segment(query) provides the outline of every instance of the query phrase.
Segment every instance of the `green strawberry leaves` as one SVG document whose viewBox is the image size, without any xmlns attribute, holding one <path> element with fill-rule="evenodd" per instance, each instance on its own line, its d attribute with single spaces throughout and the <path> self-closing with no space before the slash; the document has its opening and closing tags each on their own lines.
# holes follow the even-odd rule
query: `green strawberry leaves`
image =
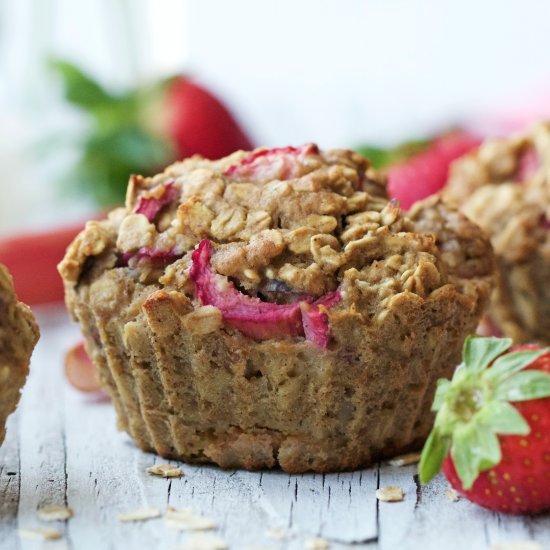
<svg viewBox="0 0 550 550">
<path fill-rule="evenodd" d="M 419 466 L 420 482 L 427 483 L 436 475 L 449 451 L 455 467 L 464 489 L 470 489 L 480 472 L 489 469 L 501 461 L 501 453 L 498 435 L 527 435 L 530 430 L 528 423 L 510 402 L 544 398 L 550 396 L 550 374 L 539 370 L 523 370 L 549 351 L 549 349 L 530 349 L 506 353 L 512 345 L 511 339 L 487 338 L 471 336 L 466 339 L 463 349 L 463 364 L 456 371 L 451 381 L 442 379 L 438 382 L 432 410 L 437 411 L 434 427 L 423 449 Z"/>
<path fill-rule="evenodd" d="M 465 341 L 463 348 L 463 358 L 464 364 L 470 371 L 480 371 L 486 368 L 493 360 L 506 351 L 512 346 L 512 340 L 507 338 L 503 339 L 491 337 L 486 338 L 472 337 L 468 337 Z"/>
<path fill-rule="evenodd" d="M 373 168 L 380 169 L 386 168 L 405 161 L 411 157 L 425 150 L 430 145 L 430 140 L 422 139 L 404 142 L 396 147 L 385 149 L 370 145 L 357 146 L 356 150 L 370 161 Z"/>
<path fill-rule="evenodd" d="M 111 94 L 76 66 L 66 61 L 51 61 L 51 67 L 60 77 L 64 85 L 65 97 L 73 106 L 87 114 L 90 120 L 90 131 L 81 139 L 82 154 L 75 168 L 68 178 L 70 184 L 91 194 L 99 205 L 111 206 L 123 202 L 129 175 L 133 173 L 148 175 L 174 158 L 175 154 L 170 143 L 153 127 L 156 119 L 162 117 L 163 113 L 155 110 L 159 105 L 162 109 L 162 95 L 167 82 L 148 88 L 141 88 L 117 95 Z"/>
<path fill-rule="evenodd" d="M 507 402 L 495 400 L 486 404 L 479 412 L 477 416 L 478 422 L 483 425 L 490 426 L 497 433 L 503 433 L 519 435 L 527 435 L 530 430 L 529 426 L 526 421 L 516 408 Z"/>
<path fill-rule="evenodd" d="M 514 402 L 543 398 L 550 395 L 550 374 L 542 372 L 532 371 L 527 371 L 518 373 L 507 379 L 496 388 L 496 398 Z"/>
<path fill-rule="evenodd" d="M 451 445 L 451 438 L 447 436 L 442 436 L 439 432 L 437 428 L 434 428 L 427 439 L 423 449 L 419 466 L 419 472 L 421 483 L 426 484 L 441 470 L 442 465 Z"/>
</svg>

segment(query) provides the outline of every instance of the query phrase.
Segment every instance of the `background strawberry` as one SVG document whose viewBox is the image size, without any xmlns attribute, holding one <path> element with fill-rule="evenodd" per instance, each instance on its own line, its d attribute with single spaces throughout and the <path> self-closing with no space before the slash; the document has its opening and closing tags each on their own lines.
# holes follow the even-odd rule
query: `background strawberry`
<svg viewBox="0 0 550 550">
<path fill-rule="evenodd" d="M 550 350 L 534 346 L 526 346 L 510 350 L 511 339 L 469 337 L 464 346 L 464 364 L 456 372 L 452 380 L 439 380 L 433 407 L 437 414 L 433 429 L 423 449 L 419 470 L 421 482 L 426 484 L 441 468 L 453 487 L 473 502 L 496 511 L 511 513 L 537 513 L 550 508 Z"/>
<path fill-rule="evenodd" d="M 479 145 L 481 141 L 477 136 L 462 130 L 452 130 L 431 140 L 407 142 L 393 149 L 386 150 L 367 146 L 359 148 L 360 152 L 370 159 L 375 168 L 384 169 L 388 175 L 388 190 L 390 197 L 398 199 L 403 209 L 409 209 L 413 203 L 429 196 L 441 190 L 446 183 L 450 164 L 456 159 Z"/>
<path fill-rule="evenodd" d="M 130 174 L 152 175 L 171 162 L 196 154 L 213 159 L 225 156 L 239 149 L 249 150 L 253 148 L 252 143 L 230 112 L 216 97 L 190 78 L 179 76 L 161 81 L 149 86 L 141 86 L 121 94 L 111 93 L 74 65 L 63 61 L 58 61 L 51 64 L 63 79 L 66 100 L 89 115 L 90 125 L 82 140 L 82 154 L 74 172 L 70 176 L 69 181 L 92 195 L 99 204 L 109 206 L 122 202 Z"/>
</svg>

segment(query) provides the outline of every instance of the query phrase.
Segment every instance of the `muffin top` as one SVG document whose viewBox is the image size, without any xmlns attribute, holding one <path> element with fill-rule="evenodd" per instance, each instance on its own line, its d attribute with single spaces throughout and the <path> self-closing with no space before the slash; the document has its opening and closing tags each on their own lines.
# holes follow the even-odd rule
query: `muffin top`
<svg viewBox="0 0 550 550">
<path fill-rule="evenodd" d="M 452 165 L 448 184 L 444 191 L 444 197 L 462 205 L 463 211 L 489 234 L 496 254 L 510 262 L 524 261 L 539 252 L 550 261 L 550 123 L 539 123 L 525 133 L 506 138 L 486 140 L 478 150 L 467 155 Z"/>
<path fill-rule="evenodd" d="M 225 319 L 237 319 L 233 325 L 257 339 L 265 337 L 246 325 L 259 320 L 250 312 L 288 324 L 289 335 L 299 335 L 301 328 L 293 326 L 297 309 L 315 314 L 330 308 L 355 308 L 368 318 L 380 314 L 392 296 L 404 292 L 427 298 L 444 285 L 453 284 L 462 292 L 466 286 L 491 275 L 493 267 L 490 244 L 466 218 L 437 199 L 422 203 L 407 217 L 396 202 L 387 199 L 384 181 L 371 170 L 367 159 L 349 150 L 320 151 L 316 145 L 308 144 L 298 148 L 258 149 L 252 152 L 241 151 L 215 162 L 195 157 L 176 163 L 152 178 L 130 177 L 125 207 L 112 211 L 106 221 L 90 222 L 69 248 L 60 268 L 68 294 L 82 285 L 90 285 L 108 271 L 117 271 L 141 285 L 182 292 L 196 304 L 214 306 L 221 310 Z"/>
<path fill-rule="evenodd" d="M 455 161 L 451 166 L 448 182 L 444 190 L 444 195 L 446 199 L 460 204 L 464 203 L 477 189 L 487 185 L 507 184 L 511 183 L 520 184 L 527 184 L 531 187 L 550 188 L 550 122 L 540 123 L 533 126 L 529 131 L 505 138 L 488 139 L 477 149 Z"/>
</svg>

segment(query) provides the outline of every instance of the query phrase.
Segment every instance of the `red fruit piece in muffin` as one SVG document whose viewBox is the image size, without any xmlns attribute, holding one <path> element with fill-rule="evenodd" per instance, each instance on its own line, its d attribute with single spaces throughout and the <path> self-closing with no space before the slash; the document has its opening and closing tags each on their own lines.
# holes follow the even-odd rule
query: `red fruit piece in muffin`
<svg viewBox="0 0 550 550">
<path fill-rule="evenodd" d="M 516 178 L 518 182 L 523 183 L 530 181 L 540 168 L 541 166 L 540 159 L 536 151 L 532 146 L 524 151 L 519 158 Z"/>
<path fill-rule="evenodd" d="M 215 273 L 210 264 L 213 247 L 209 240 L 203 240 L 192 254 L 192 265 L 189 273 L 190 279 L 194 282 L 198 298 L 203 305 L 213 305 L 221 311 L 225 322 L 248 336 L 258 340 L 299 336 L 303 336 L 322 347 L 327 347 L 330 336 L 326 310 L 341 299 L 338 291 L 330 293 L 311 304 L 314 299 L 307 299 L 296 303 L 280 305 L 262 301 L 242 293 L 225 277 Z"/>
<path fill-rule="evenodd" d="M 303 303 L 301 308 L 304 333 L 307 339 L 315 343 L 322 348 L 326 348 L 330 339 L 330 329 L 326 310 L 340 301 L 341 297 L 339 290 L 330 293 L 311 304 Z"/>
<path fill-rule="evenodd" d="M 252 152 L 238 163 L 233 165 L 226 169 L 225 175 L 237 179 L 246 179 L 252 181 L 259 181 L 271 179 L 286 180 L 299 176 L 301 163 L 305 157 L 320 154 L 317 145 L 309 143 L 299 147 L 294 147 L 290 146 L 282 148 L 263 149 Z"/>
<path fill-rule="evenodd" d="M 512 339 L 469 337 L 464 346 L 464 365 L 457 370 L 451 381 L 440 379 L 433 406 L 437 413 L 434 428 L 425 445 L 419 467 L 421 481 L 426 484 L 441 468 L 453 487 L 472 501 L 491 510 L 516 514 L 525 513 L 537 513 L 550 508 L 550 350 L 531 345 L 511 348 Z"/>
<path fill-rule="evenodd" d="M 180 197 L 181 191 L 173 182 L 166 183 L 168 184 L 158 186 L 145 196 L 141 196 L 135 209 L 135 213 L 142 214 L 152 223 L 161 209 Z"/>
</svg>

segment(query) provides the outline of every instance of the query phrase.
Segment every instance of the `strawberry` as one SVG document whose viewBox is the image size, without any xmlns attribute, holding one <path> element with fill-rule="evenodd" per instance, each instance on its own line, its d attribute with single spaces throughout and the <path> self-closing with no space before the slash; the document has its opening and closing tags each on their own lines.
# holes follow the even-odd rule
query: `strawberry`
<svg viewBox="0 0 550 550">
<path fill-rule="evenodd" d="M 330 338 L 330 329 L 326 311 L 341 300 L 341 295 L 338 290 L 331 292 L 315 301 L 311 296 L 302 297 L 301 301 L 287 304 L 273 304 L 242 293 L 226 278 L 216 273 L 210 263 L 213 247 L 211 241 L 204 239 L 192 254 L 192 264 L 188 274 L 194 284 L 197 296 L 202 305 L 213 305 L 221 311 L 225 323 L 256 340 L 302 336 L 322 348 L 327 348 Z"/>
<path fill-rule="evenodd" d="M 223 104 L 212 94 L 203 87 L 190 79 L 180 76 L 169 81 L 165 94 L 163 107 L 166 111 L 166 133 L 169 139 L 175 145 L 177 158 L 183 158 L 196 154 L 212 159 L 218 159 L 240 149 L 251 150 L 253 146 L 249 138 L 240 127 L 233 116 Z"/>
<path fill-rule="evenodd" d="M 511 348 L 511 339 L 471 337 L 464 342 L 463 363 L 457 370 L 451 380 L 439 380 L 433 407 L 437 414 L 433 429 L 424 446 L 419 467 L 420 481 L 425 484 L 429 482 L 441 468 L 453 487 L 473 502 L 495 511 L 517 514 L 524 513 L 538 513 L 550 508 L 550 349 L 533 345 Z"/>
<path fill-rule="evenodd" d="M 29 233 L 0 239 L 0 262 L 5 264 L 12 274 L 16 291 L 19 299 L 28 304 L 33 305 L 61 301 L 64 297 L 63 285 L 56 268 L 58 263 L 63 259 L 67 247 L 82 229 L 84 224 L 78 224 L 39 233 Z"/>
<path fill-rule="evenodd" d="M 261 149 L 253 151 L 243 158 L 239 163 L 232 165 L 226 169 L 225 175 L 238 180 L 260 182 L 273 179 L 286 180 L 298 177 L 304 161 L 307 157 L 319 154 L 319 150 L 316 144 L 309 143 L 299 147 L 288 146 L 283 148 Z"/>
<path fill-rule="evenodd" d="M 441 190 L 446 183 L 450 164 L 456 159 L 479 145 L 480 141 L 477 137 L 464 131 L 456 130 L 443 135 L 432 141 L 425 150 L 416 154 L 404 161 L 390 167 L 388 173 L 388 190 L 390 197 L 398 199 L 403 209 L 409 209 L 414 202 L 427 197 Z"/>
<path fill-rule="evenodd" d="M 250 140 L 229 111 L 215 96 L 190 78 L 178 76 L 157 82 L 150 86 L 140 86 L 123 93 L 113 93 L 106 89 L 74 65 L 58 60 L 52 66 L 62 76 L 67 101 L 88 115 L 90 123 L 87 132 L 80 138 L 82 155 L 69 181 L 91 194 L 99 204 L 111 206 L 123 201 L 129 175 L 135 173 L 146 175 L 153 174 L 168 163 L 196 154 L 212 159 L 223 157 L 239 149 L 251 150 L 253 146 Z"/>
</svg>

